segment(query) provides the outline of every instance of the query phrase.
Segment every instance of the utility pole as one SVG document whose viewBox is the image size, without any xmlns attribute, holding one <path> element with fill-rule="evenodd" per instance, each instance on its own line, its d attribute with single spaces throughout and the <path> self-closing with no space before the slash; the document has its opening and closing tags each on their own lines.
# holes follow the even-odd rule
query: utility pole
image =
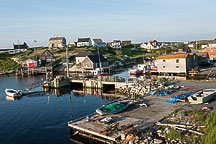
<svg viewBox="0 0 216 144">
<path fill-rule="evenodd" d="M 35 43 L 38 41 L 34 40 L 34 52 L 35 50 Z"/>
<path fill-rule="evenodd" d="M 98 46 L 97 48 L 98 55 L 99 61 L 99 69 L 102 67 L 101 64 L 99 52 Z"/>
<path fill-rule="evenodd" d="M 68 53 L 68 46 L 66 46 L 66 59 L 67 71 L 67 77 L 69 78 L 70 77 L 69 74 L 69 66 Z"/>
</svg>

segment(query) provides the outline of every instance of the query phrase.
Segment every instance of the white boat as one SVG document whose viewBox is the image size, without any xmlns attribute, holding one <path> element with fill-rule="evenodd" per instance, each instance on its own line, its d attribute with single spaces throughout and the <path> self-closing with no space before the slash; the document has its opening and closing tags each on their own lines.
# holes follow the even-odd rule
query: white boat
<svg viewBox="0 0 216 144">
<path fill-rule="evenodd" d="M 7 96 L 14 97 L 19 97 L 23 95 L 21 94 L 23 94 L 21 90 L 9 89 L 5 89 L 5 92 Z"/>
<path fill-rule="evenodd" d="M 204 90 L 198 91 L 198 92 L 188 97 L 188 101 L 193 104 L 199 104 L 204 103 L 208 101 L 214 97 L 215 95 L 216 97 L 216 89 L 206 89 Z"/>
<path fill-rule="evenodd" d="M 94 70 L 93 69 L 94 76 L 107 76 L 108 74 L 109 73 L 105 73 L 103 69 L 97 68 Z"/>
</svg>

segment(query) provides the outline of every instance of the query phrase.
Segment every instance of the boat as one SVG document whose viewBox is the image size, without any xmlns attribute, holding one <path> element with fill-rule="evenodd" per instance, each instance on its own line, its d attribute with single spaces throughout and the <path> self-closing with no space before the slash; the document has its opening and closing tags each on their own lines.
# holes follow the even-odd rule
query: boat
<svg viewBox="0 0 216 144">
<path fill-rule="evenodd" d="M 204 103 L 208 101 L 214 97 L 216 96 L 216 89 L 206 89 L 199 91 L 196 93 L 188 97 L 188 101 L 193 104 L 199 104 Z"/>
<path fill-rule="evenodd" d="M 96 76 L 107 76 L 108 74 L 109 73 L 105 73 L 104 70 L 99 68 L 98 70 L 98 68 L 93 71 L 95 77 Z"/>
<path fill-rule="evenodd" d="M 48 88 L 57 88 L 66 87 L 70 86 L 70 79 L 68 77 L 62 76 L 58 75 L 60 76 L 57 76 L 52 80 L 48 82 L 45 82 L 44 86 L 43 84 L 43 87 Z"/>
<path fill-rule="evenodd" d="M 96 108 L 96 113 L 98 113 L 100 115 L 107 115 L 119 113 L 128 108 L 131 103 L 131 101 L 129 100 L 118 100 L 120 101 L 116 101 L 112 103 L 110 103 L 101 107 L 97 109 Z"/>
<path fill-rule="evenodd" d="M 22 91 L 21 90 L 9 89 L 5 89 L 5 92 L 7 96 L 12 97 L 19 97 L 23 95 Z"/>
<path fill-rule="evenodd" d="M 139 75 L 143 74 L 143 71 L 138 69 L 130 69 L 129 74 L 132 75 Z"/>
<path fill-rule="evenodd" d="M 137 67 L 138 68 L 132 69 L 129 70 L 130 75 L 142 75 L 144 72 L 144 70 L 146 66 L 145 64 L 138 64 Z"/>
</svg>

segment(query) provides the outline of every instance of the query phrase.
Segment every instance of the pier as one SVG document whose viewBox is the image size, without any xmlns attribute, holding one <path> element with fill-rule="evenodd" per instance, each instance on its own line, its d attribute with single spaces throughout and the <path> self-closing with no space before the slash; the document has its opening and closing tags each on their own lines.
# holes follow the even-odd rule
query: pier
<svg viewBox="0 0 216 144">
<path fill-rule="evenodd" d="M 103 88 L 109 86 L 107 87 L 112 87 L 114 89 L 129 85 L 129 84 L 133 84 L 134 80 L 135 79 L 122 78 L 110 76 L 102 76 L 104 77 L 99 77 L 96 79 L 89 79 L 77 77 L 72 77 L 70 78 L 70 82 L 73 84 L 79 84 L 83 86 L 83 88 L 88 88 L 103 89 Z"/>
<path fill-rule="evenodd" d="M 51 75 L 53 70 L 52 67 L 37 67 L 35 68 L 31 68 L 27 70 L 21 69 L 16 71 L 16 75 L 19 76 L 33 75 L 44 74 L 48 73 L 48 71 Z"/>
<path fill-rule="evenodd" d="M 163 120 L 166 115 L 170 113 L 177 108 L 179 108 L 184 104 L 168 104 L 164 101 L 169 99 L 169 97 L 163 97 L 147 96 L 142 101 L 138 101 L 133 104 L 127 109 L 119 114 L 115 114 L 103 116 L 99 116 L 99 115 L 95 113 L 88 116 L 89 120 L 85 120 L 87 116 L 70 122 L 68 124 L 72 131 L 71 136 L 72 139 L 76 139 L 77 137 L 81 137 L 81 139 L 93 140 L 98 141 L 102 143 L 118 143 L 129 135 L 133 134 L 132 139 L 136 138 L 136 135 L 140 132 L 146 131 L 150 130 L 153 125 L 157 122 Z M 106 117 L 112 117 L 112 122 L 108 124 L 101 122 L 101 120 Z M 144 101 L 149 107 L 140 107 L 139 105 L 143 103 Z"/>
</svg>

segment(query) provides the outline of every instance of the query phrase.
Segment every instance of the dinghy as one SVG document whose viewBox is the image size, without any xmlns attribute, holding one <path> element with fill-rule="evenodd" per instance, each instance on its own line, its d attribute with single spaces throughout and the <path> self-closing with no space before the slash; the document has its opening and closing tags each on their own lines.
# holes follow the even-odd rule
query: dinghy
<svg viewBox="0 0 216 144">
<path fill-rule="evenodd" d="M 131 103 L 131 101 L 129 100 L 119 100 L 119 101 L 108 104 L 101 107 L 97 109 L 96 108 L 96 113 L 98 113 L 100 115 L 104 115 L 115 114 L 121 112 L 126 109 L 128 108 L 128 107 Z"/>
<path fill-rule="evenodd" d="M 21 90 L 9 89 L 5 89 L 5 92 L 7 96 L 14 97 L 18 97 L 23 95 L 21 94 L 23 94 Z"/>
<path fill-rule="evenodd" d="M 194 94 L 189 97 L 188 96 L 188 101 L 193 104 L 199 104 L 204 103 L 208 101 L 214 97 L 216 96 L 216 89 L 204 89 L 206 90 L 202 90 Z"/>
</svg>

